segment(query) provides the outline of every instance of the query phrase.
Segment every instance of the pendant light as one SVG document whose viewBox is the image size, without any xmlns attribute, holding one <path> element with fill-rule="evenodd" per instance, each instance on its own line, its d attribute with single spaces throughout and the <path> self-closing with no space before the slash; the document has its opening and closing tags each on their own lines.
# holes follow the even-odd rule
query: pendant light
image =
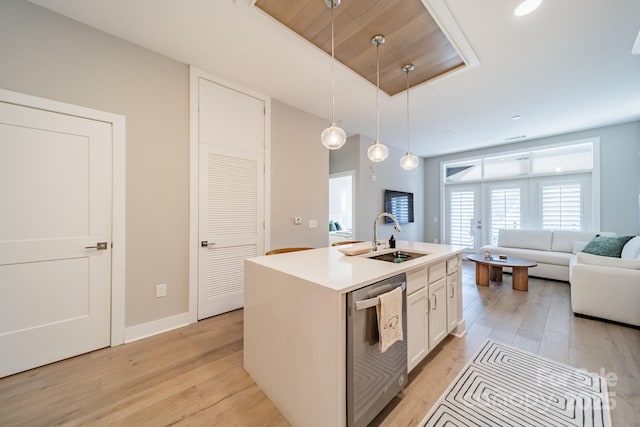
<svg viewBox="0 0 640 427">
<path fill-rule="evenodd" d="M 407 77 L 406 82 L 407 118 L 407 151 L 405 155 L 400 159 L 400 164 L 401 168 L 408 171 L 416 168 L 418 164 L 418 159 L 415 155 L 411 153 L 410 148 L 410 135 L 409 94 L 409 73 L 414 70 L 413 64 L 407 64 L 402 67 L 402 71 L 406 73 Z"/>
<path fill-rule="evenodd" d="M 389 153 L 388 148 L 380 142 L 379 137 L 379 96 L 380 76 L 379 53 L 380 45 L 385 42 L 385 37 L 382 35 L 376 35 L 371 39 L 371 43 L 376 46 L 377 64 L 376 102 L 376 142 L 368 148 L 367 155 L 372 162 L 380 162 L 385 160 Z"/>
<path fill-rule="evenodd" d="M 332 95 L 332 118 L 330 126 L 323 131 L 321 135 L 321 143 L 327 148 L 331 150 L 336 150 L 342 147 L 346 141 L 346 135 L 345 131 L 336 125 L 335 118 L 335 90 L 334 69 L 335 57 L 334 34 L 334 26 L 333 9 L 339 6 L 342 0 L 323 0 L 326 6 L 331 9 L 331 54 L 332 58 L 331 69 Z"/>
</svg>

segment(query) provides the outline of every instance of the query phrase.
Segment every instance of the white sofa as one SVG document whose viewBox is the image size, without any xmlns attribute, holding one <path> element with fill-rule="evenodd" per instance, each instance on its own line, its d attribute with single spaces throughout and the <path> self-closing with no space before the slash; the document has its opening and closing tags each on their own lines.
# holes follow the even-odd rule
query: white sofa
<svg viewBox="0 0 640 427">
<path fill-rule="evenodd" d="M 569 281 L 569 266 L 572 255 L 580 250 L 598 233 L 594 232 L 537 230 L 510 229 L 501 229 L 499 232 L 497 245 L 486 245 L 481 248 L 481 253 L 488 250 L 493 254 L 501 254 L 534 260 L 539 265 L 529 269 L 529 275 L 539 277 L 564 281 Z M 613 233 L 599 233 L 605 235 L 616 235 Z"/>
<path fill-rule="evenodd" d="M 601 256 L 580 252 L 575 255 L 570 262 L 571 303 L 574 314 L 606 319 L 631 325 L 640 326 L 640 235 L 626 243 L 619 258 Z"/>
</svg>

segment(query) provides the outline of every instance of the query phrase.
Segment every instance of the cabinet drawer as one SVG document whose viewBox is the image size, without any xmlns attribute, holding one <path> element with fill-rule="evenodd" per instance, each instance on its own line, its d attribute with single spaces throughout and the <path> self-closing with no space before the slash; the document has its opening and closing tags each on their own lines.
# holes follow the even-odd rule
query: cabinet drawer
<svg viewBox="0 0 640 427">
<path fill-rule="evenodd" d="M 445 277 L 445 262 L 439 262 L 428 267 L 428 283 L 433 283 Z"/>
<path fill-rule="evenodd" d="M 447 268 L 447 274 L 450 274 L 458 270 L 458 257 L 454 257 L 447 260 L 446 264 Z"/>
<path fill-rule="evenodd" d="M 418 290 L 422 289 L 426 287 L 427 283 L 426 268 L 422 268 L 417 270 L 411 271 L 406 273 L 407 287 L 406 294 L 409 295 Z"/>
</svg>

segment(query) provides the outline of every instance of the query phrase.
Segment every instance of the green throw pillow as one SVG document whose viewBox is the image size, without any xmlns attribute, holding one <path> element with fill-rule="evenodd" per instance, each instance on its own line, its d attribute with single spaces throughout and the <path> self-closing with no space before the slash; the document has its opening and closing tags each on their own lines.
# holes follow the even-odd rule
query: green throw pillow
<svg viewBox="0 0 640 427">
<path fill-rule="evenodd" d="M 633 236 L 607 237 L 596 235 L 584 248 L 582 251 L 586 253 L 603 256 L 620 258 L 623 247 L 627 242 L 633 238 Z"/>
</svg>

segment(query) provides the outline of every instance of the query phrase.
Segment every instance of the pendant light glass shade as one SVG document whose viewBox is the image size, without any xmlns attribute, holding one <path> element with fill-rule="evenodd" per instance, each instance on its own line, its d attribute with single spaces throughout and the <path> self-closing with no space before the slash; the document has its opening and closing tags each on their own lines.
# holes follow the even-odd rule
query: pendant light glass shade
<svg viewBox="0 0 640 427">
<path fill-rule="evenodd" d="M 344 130 L 339 127 L 337 127 L 335 123 L 331 123 L 331 124 L 328 128 L 324 129 L 321 135 L 321 140 L 324 146 L 329 149 L 334 150 L 341 148 L 345 144 L 346 138 L 346 134 Z"/>
<path fill-rule="evenodd" d="M 377 141 L 368 148 L 367 155 L 370 160 L 374 162 L 380 162 L 385 160 L 388 156 L 389 152 L 387 147 L 383 144 Z"/>
<path fill-rule="evenodd" d="M 376 35 L 371 40 L 372 44 L 376 46 L 377 64 L 376 102 L 376 140 L 374 144 L 368 148 L 367 154 L 369 159 L 373 162 L 380 162 L 385 160 L 389 153 L 388 148 L 380 142 L 379 137 L 379 80 L 380 82 L 379 49 L 380 45 L 386 41 L 383 35 Z"/>
<path fill-rule="evenodd" d="M 414 71 L 414 66 L 412 64 L 408 64 L 402 67 L 402 71 L 406 73 L 407 77 L 406 82 L 407 87 L 406 91 L 407 109 L 407 151 L 405 155 L 400 159 L 400 165 L 402 169 L 407 170 L 411 170 L 416 168 L 418 164 L 418 158 L 410 152 L 410 135 L 409 94 L 409 72 Z"/>
<path fill-rule="evenodd" d="M 401 168 L 408 171 L 416 168 L 418 164 L 418 158 L 410 152 L 408 152 L 401 158 L 400 162 Z"/>
<path fill-rule="evenodd" d="M 323 131 L 321 135 L 321 142 L 327 149 L 336 150 L 342 147 L 346 141 L 346 132 L 335 124 L 335 86 L 334 71 L 335 57 L 334 34 L 334 26 L 333 9 L 340 4 L 340 0 L 325 0 L 325 5 L 331 9 L 331 53 L 332 57 L 331 70 L 332 96 L 332 120 L 330 126 Z"/>
</svg>

